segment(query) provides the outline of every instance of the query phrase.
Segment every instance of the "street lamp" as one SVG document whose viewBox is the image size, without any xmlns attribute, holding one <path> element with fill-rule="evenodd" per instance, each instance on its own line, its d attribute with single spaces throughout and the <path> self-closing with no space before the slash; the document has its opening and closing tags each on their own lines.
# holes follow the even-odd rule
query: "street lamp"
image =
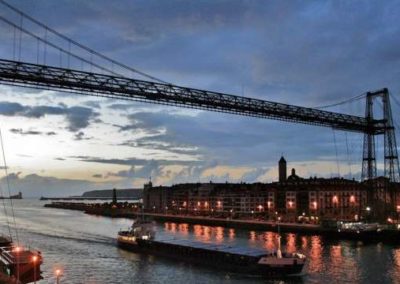
<svg viewBox="0 0 400 284">
<path fill-rule="evenodd" d="M 370 221 L 370 217 L 371 207 L 367 206 L 366 209 L 368 221 L 367 219 L 368 223 Z"/>
<path fill-rule="evenodd" d="M 36 263 L 38 259 L 38 258 L 35 254 L 32 258 L 33 265 L 34 267 L 33 266 L 34 270 L 34 284 L 36 284 Z"/>
<path fill-rule="evenodd" d="M 19 272 L 19 252 L 21 251 L 21 247 L 18 246 L 14 248 L 14 252 L 16 253 L 16 262 L 17 266 L 16 270 L 17 274 L 17 283 L 19 283 L 19 277 L 20 279 Z"/>
<path fill-rule="evenodd" d="M 56 277 L 56 283 L 59 284 L 60 284 L 60 278 L 62 275 L 62 271 L 60 269 L 56 269 L 55 273 Z"/>
</svg>

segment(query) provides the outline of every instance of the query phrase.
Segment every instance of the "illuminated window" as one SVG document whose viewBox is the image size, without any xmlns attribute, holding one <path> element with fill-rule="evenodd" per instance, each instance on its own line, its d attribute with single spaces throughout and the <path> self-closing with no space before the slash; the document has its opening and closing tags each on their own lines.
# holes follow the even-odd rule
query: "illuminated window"
<svg viewBox="0 0 400 284">
<path fill-rule="evenodd" d="M 316 209 L 317 209 L 317 202 L 315 200 L 313 203 L 313 208 Z"/>
</svg>

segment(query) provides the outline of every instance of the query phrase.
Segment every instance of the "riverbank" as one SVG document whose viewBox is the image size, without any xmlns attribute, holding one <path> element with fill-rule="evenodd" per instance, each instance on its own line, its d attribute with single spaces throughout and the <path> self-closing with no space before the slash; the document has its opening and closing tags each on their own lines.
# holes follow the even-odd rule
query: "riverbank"
<svg viewBox="0 0 400 284">
<path fill-rule="evenodd" d="M 300 233 L 306 235 L 323 235 L 324 237 L 338 239 L 353 239 L 371 242 L 382 241 L 399 243 L 400 239 L 400 231 L 396 229 L 389 229 L 366 231 L 341 231 L 336 227 L 325 227 L 319 224 L 290 223 L 284 222 L 269 221 L 252 219 L 240 219 L 222 218 L 206 216 L 180 215 L 175 214 L 145 213 L 139 212 L 139 207 L 135 204 L 126 202 L 114 204 L 109 203 L 97 204 L 62 202 L 54 202 L 45 205 L 45 207 L 72 210 L 78 210 L 93 215 L 97 215 L 115 218 L 128 218 L 135 219 L 139 214 L 160 222 L 171 222 L 203 225 L 212 226 L 217 226 L 250 230 L 271 231 L 278 232 L 276 231 L 291 233 Z"/>
<path fill-rule="evenodd" d="M 287 223 L 271 221 L 249 220 L 210 217 L 185 215 L 151 213 L 140 213 L 136 204 L 126 203 L 118 203 L 113 206 L 109 204 L 92 204 L 84 203 L 62 202 L 51 202 L 53 203 L 43 205 L 46 207 L 82 211 L 88 214 L 117 218 L 136 218 L 138 214 L 148 217 L 156 221 L 165 222 L 173 222 L 193 224 L 197 224 L 237 228 L 259 230 L 264 230 L 277 231 L 278 229 L 283 232 L 298 232 L 316 234 L 329 231 L 319 225 L 309 224 Z"/>
</svg>

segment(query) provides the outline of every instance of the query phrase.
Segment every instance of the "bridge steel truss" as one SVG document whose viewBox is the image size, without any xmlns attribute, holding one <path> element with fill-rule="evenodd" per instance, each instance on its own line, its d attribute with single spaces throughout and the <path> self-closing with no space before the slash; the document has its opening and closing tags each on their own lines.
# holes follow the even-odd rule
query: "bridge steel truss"
<svg viewBox="0 0 400 284">
<path fill-rule="evenodd" d="M 32 87 L 45 89 L 122 99 L 140 101 L 177 106 L 256 117 L 287 121 L 334 128 L 365 133 L 368 129 L 375 133 L 381 130 L 381 125 L 375 123 L 371 130 L 366 118 L 356 116 L 285 104 L 209 91 L 202 90 L 168 84 L 145 81 L 110 75 L 106 75 L 61 68 L 4 60 L 0 60 L 0 83 L 7 84 Z"/>
<path fill-rule="evenodd" d="M 364 133 L 363 171 L 362 176 L 363 180 L 376 178 L 376 168 L 374 136 L 385 134 L 385 174 L 391 181 L 399 182 L 398 158 L 388 93 L 388 89 L 384 89 L 367 94 L 366 116 L 362 117 L 310 108 L 227 94 L 167 84 L 81 71 L 35 64 L 0 59 L 0 83 L 4 84 L 59 91 L 69 92 L 81 94 L 155 103 L 241 115 L 286 121 L 333 128 L 341 130 Z M 372 101 L 373 97 L 382 97 L 384 109 L 384 119 L 373 119 Z"/>
</svg>

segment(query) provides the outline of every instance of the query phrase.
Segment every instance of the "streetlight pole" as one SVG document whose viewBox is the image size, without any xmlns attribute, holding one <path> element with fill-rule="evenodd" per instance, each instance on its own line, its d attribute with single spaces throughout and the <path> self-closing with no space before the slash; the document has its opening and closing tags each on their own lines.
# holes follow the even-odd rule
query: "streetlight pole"
<svg viewBox="0 0 400 284">
<path fill-rule="evenodd" d="M 56 284 L 60 284 L 60 278 L 62 274 L 61 275 L 61 271 L 62 270 L 58 269 L 55 271 L 56 277 Z"/>
<path fill-rule="evenodd" d="M 15 246 L 14 252 L 15 250 L 16 261 L 16 265 L 17 265 L 16 269 L 17 277 L 17 282 L 18 284 L 20 283 L 19 279 L 20 281 L 19 268 L 19 252 L 21 248 L 17 246 L 16 248 Z"/>
<path fill-rule="evenodd" d="M 32 259 L 34 267 L 34 284 L 36 284 L 36 262 L 38 257 L 35 255 L 32 257 Z"/>
</svg>

